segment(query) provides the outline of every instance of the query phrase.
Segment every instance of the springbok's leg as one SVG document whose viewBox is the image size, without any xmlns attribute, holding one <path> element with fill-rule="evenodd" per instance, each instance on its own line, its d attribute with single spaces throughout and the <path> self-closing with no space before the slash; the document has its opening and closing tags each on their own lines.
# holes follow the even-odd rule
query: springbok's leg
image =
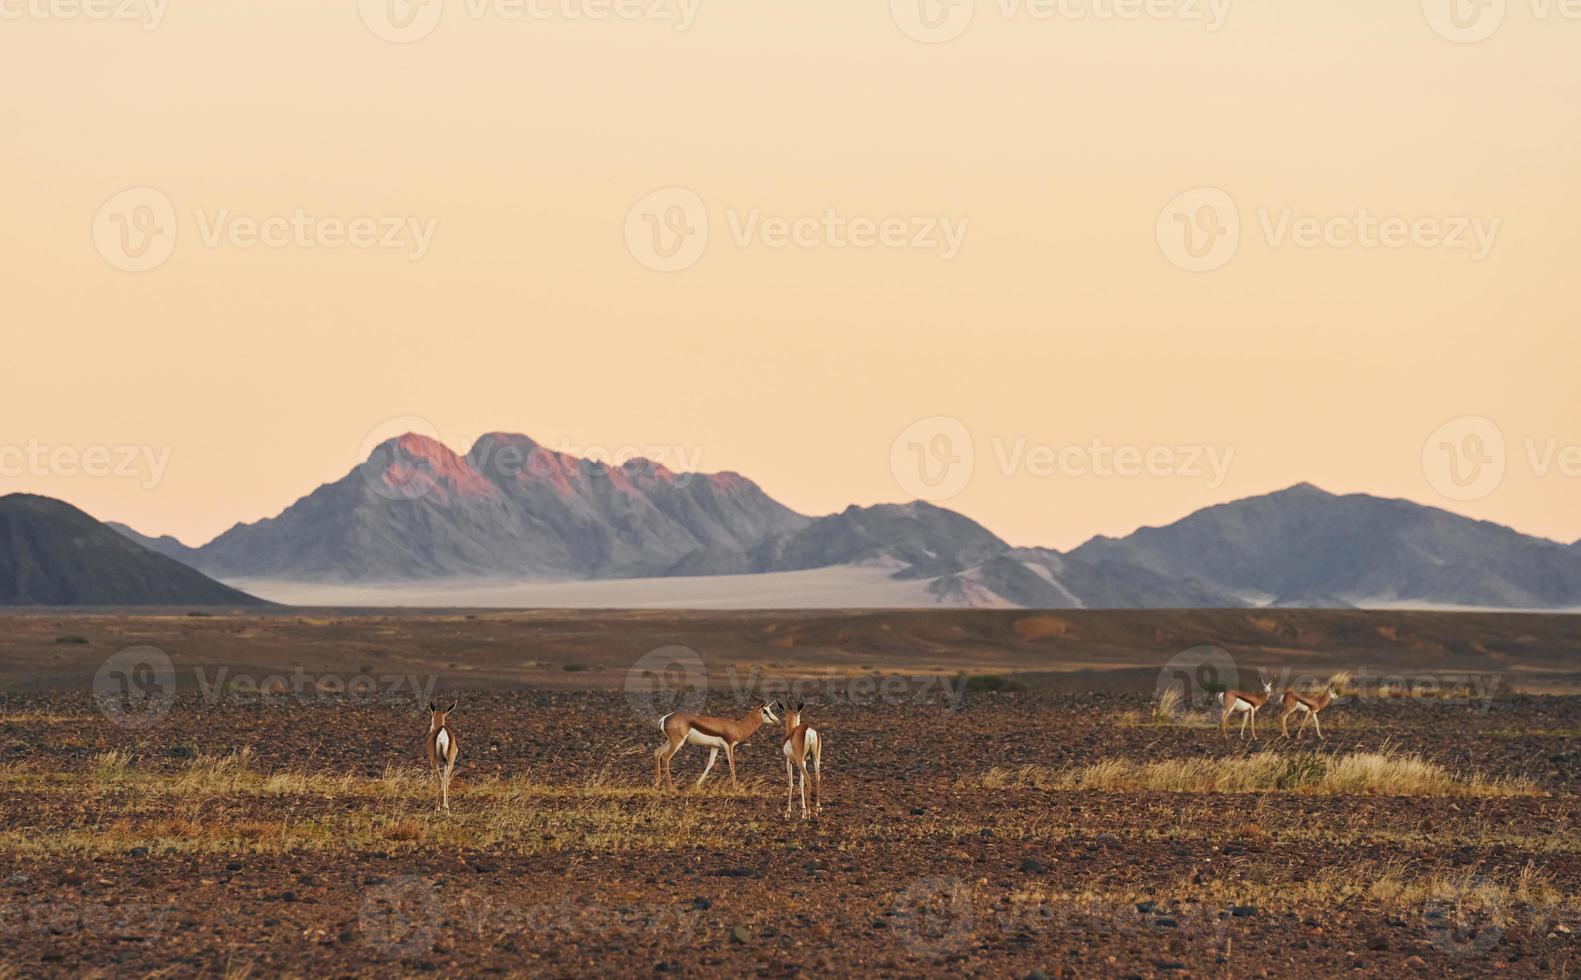
<svg viewBox="0 0 1581 980">
<path fill-rule="evenodd" d="M 1246 736 L 1247 725 L 1250 719 L 1250 712 L 1244 712 L 1243 714 L 1242 725 L 1240 729 L 1240 737 L 1243 741 Z"/>
<path fill-rule="evenodd" d="M 672 769 L 672 761 L 675 756 L 685 744 L 684 740 L 678 742 L 671 740 L 662 759 L 665 783 L 670 790 L 675 788 Z"/>
<path fill-rule="evenodd" d="M 725 747 L 727 762 L 729 766 L 732 790 L 737 788 L 737 782 L 735 765 L 734 760 L 734 745 L 727 741 Z"/>
<path fill-rule="evenodd" d="M 1221 714 L 1221 732 L 1226 739 L 1229 739 L 1228 728 L 1228 721 L 1232 713 L 1232 708 L 1226 707 Z"/>
<path fill-rule="evenodd" d="M 1250 717 L 1252 739 L 1255 740 L 1257 738 L 1255 721 L 1258 708 L 1253 707 L 1248 713 Z"/>
<path fill-rule="evenodd" d="M 794 786 L 793 765 L 788 755 L 786 758 L 787 788 L 787 801 L 785 815 L 788 818 L 792 816 L 793 810 L 792 805 L 794 793 Z"/>
<path fill-rule="evenodd" d="M 814 797 L 814 813 L 821 813 L 821 738 L 814 742 L 812 750 L 813 762 Z"/>
<path fill-rule="evenodd" d="M 800 775 L 800 790 L 802 815 L 805 820 L 809 814 L 807 803 L 807 781 L 808 775 L 804 756 L 799 765 Z"/>
<path fill-rule="evenodd" d="M 707 777 L 717 758 L 718 752 L 718 747 L 711 747 L 709 753 L 708 760 L 702 773 L 696 782 L 695 786 L 700 788 Z"/>
<path fill-rule="evenodd" d="M 1322 740 L 1326 740 L 1321 730 L 1321 726 L 1316 710 L 1311 713 L 1312 720 L 1315 726 L 1318 737 Z"/>
</svg>

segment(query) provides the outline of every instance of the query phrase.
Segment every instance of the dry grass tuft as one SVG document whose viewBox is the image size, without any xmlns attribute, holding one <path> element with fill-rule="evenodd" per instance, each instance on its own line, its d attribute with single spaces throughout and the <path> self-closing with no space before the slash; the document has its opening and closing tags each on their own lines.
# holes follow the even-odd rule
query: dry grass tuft
<svg viewBox="0 0 1581 980">
<path fill-rule="evenodd" d="M 1088 766 L 1059 769 L 1031 766 L 1012 771 L 994 768 L 983 779 L 984 788 L 1092 789 L 1112 791 L 1151 791 L 1189 793 L 1235 793 L 1281 791 L 1329 795 L 1450 796 L 1501 797 L 1541 795 L 1531 780 L 1516 778 L 1493 779 L 1476 773 L 1460 777 L 1416 754 L 1386 751 L 1332 756 L 1315 753 L 1287 754 L 1265 751 L 1242 757 L 1180 759 L 1149 763 L 1113 758 Z"/>
<path fill-rule="evenodd" d="M 1171 687 L 1163 691 L 1160 695 L 1153 711 L 1153 721 L 1161 723 L 1171 723 L 1180 707 L 1181 695 L 1178 689 Z"/>
</svg>

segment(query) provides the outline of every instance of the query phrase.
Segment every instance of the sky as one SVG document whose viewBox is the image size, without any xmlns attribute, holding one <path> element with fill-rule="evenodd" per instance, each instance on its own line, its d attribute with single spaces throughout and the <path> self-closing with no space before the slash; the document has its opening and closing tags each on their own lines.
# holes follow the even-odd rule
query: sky
<svg viewBox="0 0 1581 980">
<path fill-rule="evenodd" d="M 382 435 L 424 430 L 463 452 L 485 431 L 515 431 L 579 456 L 653 455 L 675 469 L 736 470 L 806 514 L 921 496 L 970 515 L 1015 544 L 1064 547 L 1296 483 L 1416 500 L 1568 542 L 1581 537 L 1581 401 L 1576 392 L 1581 239 L 1581 22 L 1541 0 L 1451 9 L 1463 0 L 1252 5 L 1199 0 L 821 0 L 769 5 L 687 0 L 237 0 L 233 2 L 0 0 L 0 185 L 6 188 L 0 315 L 8 366 L 0 393 L 0 489 L 60 496 L 102 518 L 200 543 L 237 522 L 267 517 L 350 469 Z"/>
</svg>

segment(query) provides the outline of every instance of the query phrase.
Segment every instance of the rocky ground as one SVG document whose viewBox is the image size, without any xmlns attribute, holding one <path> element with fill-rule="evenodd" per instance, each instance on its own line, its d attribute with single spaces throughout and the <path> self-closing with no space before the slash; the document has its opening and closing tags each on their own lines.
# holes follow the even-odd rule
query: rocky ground
<svg viewBox="0 0 1581 980">
<path fill-rule="evenodd" d="M 991 976 L 1227 975 L 1576 973 L 1581 885 L 1581 698 L 1516 696 L 1487 702 L 1360 698 L 1329 709 L 1325 743 L 1283 744 L 1266 716 L 1257 743 L 1228 742 L 1192 715 L 1160 725 L 1143 696 L 1022 692 L 818 701 L 807 718 L 826 734 L 824 808 L 815 819 L 787 818 L 779 735 L 761 729 L 738 759 L 742 788 L 730 792 L 722 758 L 707 790 L 660 794 L 650 787 L 657 733 L 648 704 L 614 691 L 462 692 L 453 723 L 462 745 L 451 813 L 441 814 L 417 764 L 428 717 L 410 698 L 185 693 L 153 714 L 106 717 L 85 693 L 10 697 L 0 729 L 0 974 L 353 975 L 438 972 L 561 975 L 956 973 Z M 989 774 L 1033 766 L 1062 771 L 1106 760 L 1229 759 L 1266 748 L 1281 751 L 1421 753 L 1458 776 L 1525 777 L 1531 794 L 1417 796 L 1044 789 Z M 696 778 L 704 753 L 691 747 L 676 759 L 677 779 Z M 726 691 L 711 704 L 735 710 Z"/>
</svg>

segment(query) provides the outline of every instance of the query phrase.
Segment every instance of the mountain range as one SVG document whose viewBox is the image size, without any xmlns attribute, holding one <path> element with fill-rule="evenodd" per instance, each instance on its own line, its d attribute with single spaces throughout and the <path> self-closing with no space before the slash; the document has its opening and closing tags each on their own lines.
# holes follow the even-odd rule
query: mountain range
<svg viewBox="0 0 1581 980">
<path fill-rule="evenodd" d="M 739 473 L 680 474 L 641 458 L 617 467 L 551 450 L 520 434 L 485 435 L 463 456 L 434 440 L 411 434 L 387 441 L 341 479 L 318 488 L 270 519 L 235 526 L 200 548 L 114 526 L 142 547 L 225 580 L 391 585 L 476 579 L 549 581 L 738 576 L 862 566 L 915 585 L 920 602 L 979 607 L 1074 608 L 1426 605 L 1545 609 L 1581 607 L 1581 542 L 1568 546 L 1415 503 L 1360 494 L 1335 495 L 1308 484 L 1203 509 L 1167 526 L 1144 528 L 1121 539 L 1098 537 L 1069 552 L 1012 546 L 964 515 L 923 502 L 857 507 L 815 518 L 795 513 Z"/>
</svg>

